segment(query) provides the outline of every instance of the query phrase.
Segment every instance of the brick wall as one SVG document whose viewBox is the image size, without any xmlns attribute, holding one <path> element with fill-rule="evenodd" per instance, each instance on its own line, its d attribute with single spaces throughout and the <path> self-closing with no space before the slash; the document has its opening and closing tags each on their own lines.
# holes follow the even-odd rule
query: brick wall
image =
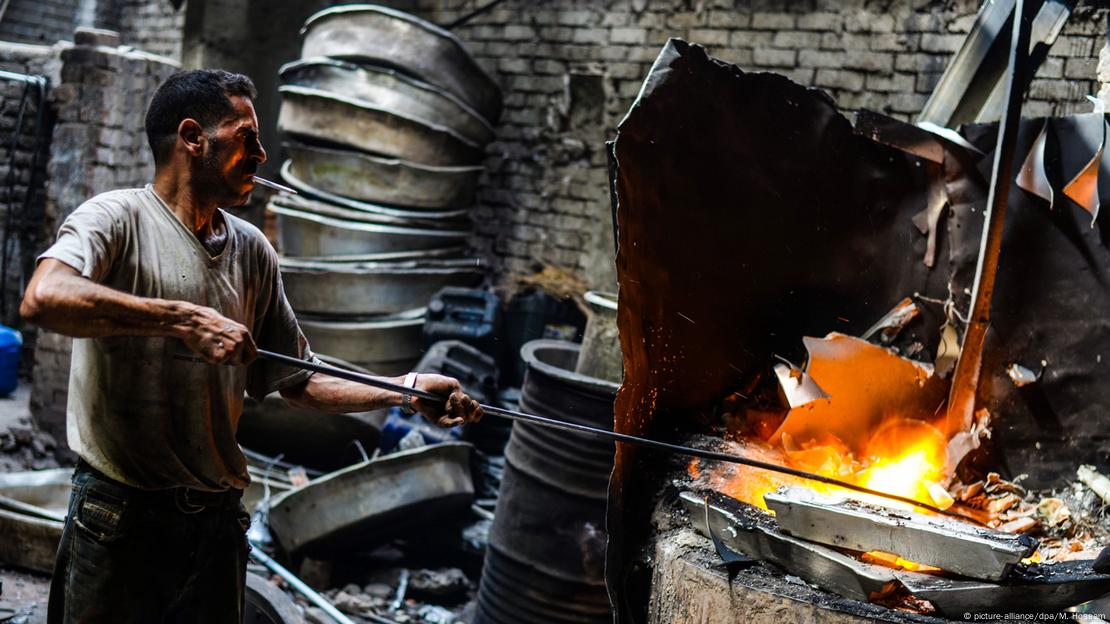
<svg viewBox="0 0 1110 624">
<path fill-rule="evenodd" d="M 541 3 L 510 1 L 454 31 L 502 86 L 507 103 L 497 142 L 490 146 L 485 181 L 477 214 L 477 245 L 503 272 L 504 284 L 535 270 L 537 258 L 569 269 L 585 278 L 593 287 L 612 288 L 615 282 L 610 211 L 603 141 L 612 138 L 663 43 L 671 36 L 706 45 L 711 54 L 751 71 L 774 71 L 829 92 L 846 112 L 867 107 L 907 120 L 920 110 L 975 18 L 979 0 L 581 0 L 551 0 Z M 1084 95 L 1096 93 L 1095 65 L 1106 31 L 1106 11 L 1080 5 L 1031 85 L 1025 114 L 1030 116 L 1090 111 Z M 421 16 L 445 24 L 474 8 L 473 0 L 421 0 Z"/>
<path fill-rule="evenodd" d="M 33 328 L 23 327 L 17 312 L 24 285 L 33 269 L 33 262 L 47 235 L 47 227 L 44 223 L 46 166 L 53 126 L 53 113 L 47 100 L 43 102 L 38 88 L 27 89 L 27 83 L 3 77 L 0 81 L 0 250 L 7 246 L 6 261 L 0 262 L 0 303 L 0 323 L 24 330 L 25 370 L 29 367 L 36 334 Z M 43 77 L 50 83 L 57 81 L 59 66 L 57 48 L 25 44 L 0 43 L 0 69 L 27 76 Z M 16 133 L 21 106 L 23 110 L 22 129 Z M 37 128 L 40 108 L 44 111 L 41 128 Z"/>
<path fill-rule="evenodd" d="M 60 82 L 52 91 L 51 103 L 56 112 L 48 172 L 45 213 L 53 231 L 68 214 L 85 200 L 99 193 L 114 189 L 140 186 L 152 180 L 153 169 L 143 127 L 147 100 L 156 87 L 178 67 L 169 59 L 127 49 L 78 45 L 61 50 Z M 38 426 L 64 442 L 65 404 L 68 384 L 70 339 L 42 331 L 35 352 L 35 365 L 30 408 Z"/>
<path fill-rule="evenodd" d="M 120 32 L 124 44 L 146 51 L 180 60 L 185 8 L 176 11 L 169 0 L 11 0 L 0 21 L 0 41 L 18 42 L 49 45 L 57 41 L 71 41 L 75 26 L 91 26 Z"/>
<path fill-rule="evenodd" d="M 118 28 L 123 43 L 145 51 L 171 58 L 180 62 L 181 56 L 183 31 L 186 10 L 184 4 L 180 10 L 175 10 L 169 0 L 115 0 L 120 14 Z"/>
<path fill-rule="evenodd" d="M 80 0 L 11 0 L 0 22 L 0 40 L 6 41 L 50 45 L 57 41 L 70 39 L 78 19 L 78 7 Z"/>
</svg>

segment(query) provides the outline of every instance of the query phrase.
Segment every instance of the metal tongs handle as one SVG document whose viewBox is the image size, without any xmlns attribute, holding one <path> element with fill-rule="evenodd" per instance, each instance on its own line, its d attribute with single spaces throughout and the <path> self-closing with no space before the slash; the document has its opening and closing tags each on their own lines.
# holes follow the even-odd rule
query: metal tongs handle
<svg viewBox="0 0 1110 624">
<path fill-rule="evenodd" d="M 569 422 L 482 404 L 481 408 L 487 414 L 511 420 L 526 422 L 550 428 L 586 434 L 641 446 L 676 454 L 748 466 L 819 482 L 904 503 L 943 515 L 982 525 L 978 520 L 906 497 L 883 492 L 813 473 L 730 454 L 693 448 Z M 426 400 L 444 402 L 446 398 L 430 392 L 393 383 L 380 378 L 315 362 L 308 361 L 264 350 L 258 348 L 257 353 L 261 357 L 294 367 L 317 372 L 403 394 L 409 394 Z"/>
</svg>

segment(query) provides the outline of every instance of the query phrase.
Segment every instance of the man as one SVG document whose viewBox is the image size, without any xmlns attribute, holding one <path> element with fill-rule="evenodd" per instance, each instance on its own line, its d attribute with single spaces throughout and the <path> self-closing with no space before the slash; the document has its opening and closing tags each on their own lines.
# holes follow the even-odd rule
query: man
<svg viewBox="0 0 1110 624">
<path fill-rule="evenodd" d="M 153 185 L 101 194 L 76 209 L 60 228 L 57 242 L 41 256 L 21 306 L 23 317 L 47 329 L 74 336 L 66 436 L 80 460 L 51 589 L 48 621 L 124 623 L 174 622 L 237 623 L 241 621 L 249 520 L 238 501 L 250 478 L 235 436 L 245 391 L 258 400 L 276 390 L 292 404 L 332 412 L 358 412 L 394 405 L 411 407 L 444 427 L 480 418 L 480 406 L 460 390 L 457 380 L 437 375 L 408 375 L 393 381 L 450 398 L 440 404 L 256 359 L 256 346 L 307 360 L 314 358 L 284 295 L 276 253 L 256 227 L 219 209 L 245 203 L 253 188 L 255 171 L 266 159 L 252 102 L 256 93 L 249 78 L 215 69 L 173 74 L 154 94 L 146 116 L 146 130 L 156 166 Z"/>
</svg>

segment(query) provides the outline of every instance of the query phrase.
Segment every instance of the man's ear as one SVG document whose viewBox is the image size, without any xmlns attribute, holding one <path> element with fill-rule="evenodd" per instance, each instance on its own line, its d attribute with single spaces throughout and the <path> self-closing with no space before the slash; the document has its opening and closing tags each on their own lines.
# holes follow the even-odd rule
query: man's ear
<svg viewBox="0 0 1110 624">
<path fill-rule="evenodd" d="M 206 137 L 202 127 L 195 119 L 187 118 L 180 122 L 177 130 L 178 138 L 186 150 L 191 156 L 198 157 L 203 154 Z"/>
</svg>

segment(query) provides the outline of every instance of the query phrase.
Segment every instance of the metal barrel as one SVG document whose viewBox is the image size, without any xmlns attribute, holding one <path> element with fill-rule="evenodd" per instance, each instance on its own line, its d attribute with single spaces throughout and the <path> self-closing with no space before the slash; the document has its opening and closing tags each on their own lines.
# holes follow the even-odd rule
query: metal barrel
<svg viewBox="0 0 1110 624">
<path fill-rule="evenodd" d="M 507 624 L 525 621 L 537 623 L 609 623 L 612 618 L 604 581 L 606 499 L 614 452 L 613 443 L 591 436 L 542 428 L 523 422 L 515 422 L 506 452 L 506 462 L 480 586 L 475 624 Z M 548 340 L 528 342 L 520 352 L 527 366 L 520 405 L 523 412 L 609 429 L 613 427 L 613 406 L 618 384 L 574 373 L 580 348 L 577 344 Z"/>
</svg>

